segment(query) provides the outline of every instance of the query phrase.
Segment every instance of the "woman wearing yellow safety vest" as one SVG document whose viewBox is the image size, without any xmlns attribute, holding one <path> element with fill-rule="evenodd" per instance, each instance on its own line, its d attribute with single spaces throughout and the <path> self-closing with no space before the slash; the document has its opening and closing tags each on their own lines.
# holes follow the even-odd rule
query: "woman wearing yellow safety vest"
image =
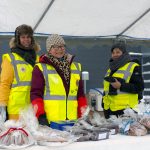
<svg viewBox="0 0 150 150">
<path fill-rule="evenodd" d="M 71 120 L 76 119 L 82 115 L 82 111 L 86 106 L 87 105 L 85 96 L 83 90 L 83 86 L 82 81 L 80 76 L 81 74 L 81 64 L 73 61 L 74 56 L 70 55 L 71 54 L 66 53 L 65 43 L 64 39 L 60 36 L 56 34 L 52 34 L 54 35 L 49 36 L 46 42 L 46 45 L 47 53 L 41 56 L 40 59 L 40 63 L 36 64 L 33 71 L 32 78 L 31 93 L 31 97 L 32 103 L 37 109 L 36 115 L 38 119 L 40 124 L 47 125 L 52 121 L 60 121 Z"/>
<path fill-rule="evenodd" d="M 30 103 L 30 91 L 31 79 L 33 67 L 34 66 L 37 59 L 36 51 L 40 50 L 39 46 L 35 41 L 33 37 L 33 31 L 31 27 L 27 25 L 23 24 L 23 25 L 18 26 L 15 31 L 15 37 L 11 39 L 9 44 L 11 49 L 11 53 L 3 54 L 2 59 L 1 71 L 0 92 L 0 112 L 3 113 L 5 112 L 6 105 L 7 106 L 8 118 L 9 119 L 18 119 L 20 110 Z"/>
<path fill-rule="evenodd" d="M 141 94 L 144 88 L 144 84 L 142 76 L 140 64 L 136 61 L 131 59 L 127 51 L 126 52 L 126 47 L 125 43 L 120 42 L 113 45 L 111 49 L 111 55 L 112 57 L 109 62 L 109 68 L 105 76 L 104 81 L 104 88 L 103 105 L 105 118 L 109 118 L 111 116 L 109 115 L 114 115 L 118 116 L 123 114 L 124 109 L 129 108 L 134 108 L 138 103 L 142 96 Z"/>
</svg>

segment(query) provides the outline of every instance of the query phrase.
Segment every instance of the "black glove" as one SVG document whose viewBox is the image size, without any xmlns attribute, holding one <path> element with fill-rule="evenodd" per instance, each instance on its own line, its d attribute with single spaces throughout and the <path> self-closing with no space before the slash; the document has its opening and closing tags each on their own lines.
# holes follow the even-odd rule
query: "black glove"
<svg viewBox="0 0 150 150">
<path fill-rule="evenodd" d="M 48 126 L 49 128 L 49 123 L 46 117 L 46 114 L 41 114 L 43 115 L 40 115 L 38 119 L 39 123 L 39 124 Z"/>
<path fill-rule="evenodd" d="M 109 82 L 116 82 L 115 78 L 111 76 L 106 76 L 108 77 L 104 77 L 104 81 L 105 80 Z"/>
<path fill-rule="evenodd" d="M 125 80 L 121 78 L 117 77 L 115 77 L 121 84 L 125 83 Z"/>
<path fill-rule="evenodd" d="M 108 77 L 104 77 L 104 81 L 105 80 L 112 83 L 112 82 L 116 82 L 116 80 L 114 79 L 116 79 L 121 83 L 125 83 L 125 80 L 121 78 L 117 77 L 107 76 Z"/>
</svg>

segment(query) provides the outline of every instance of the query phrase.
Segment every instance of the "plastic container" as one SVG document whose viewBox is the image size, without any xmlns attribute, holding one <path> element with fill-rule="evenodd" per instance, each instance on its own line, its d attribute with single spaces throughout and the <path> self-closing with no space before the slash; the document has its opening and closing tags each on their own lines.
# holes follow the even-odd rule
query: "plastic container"
<svg viewBox="0 0 150 150">
<path fill-rule="evenodd" d="M 58 121 L 56 122 L 51 122 L 50 125 L 51 128 L 64 131 L 66 126 L 73 126 L 75 122 L 76 121 Z"/>
</svg>

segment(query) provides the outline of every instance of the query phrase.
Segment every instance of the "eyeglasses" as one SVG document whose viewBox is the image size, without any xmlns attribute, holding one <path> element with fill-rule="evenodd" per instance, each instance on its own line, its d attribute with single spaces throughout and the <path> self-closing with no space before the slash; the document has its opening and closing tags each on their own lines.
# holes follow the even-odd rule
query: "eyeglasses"
<svg viewBox="0 0 150 150">
<path fill-rule="evenodd" d="M 66 47 L 66 45 L 52 45 L 51 48 L 58 49 L 62 49 Z"/>
</svg>

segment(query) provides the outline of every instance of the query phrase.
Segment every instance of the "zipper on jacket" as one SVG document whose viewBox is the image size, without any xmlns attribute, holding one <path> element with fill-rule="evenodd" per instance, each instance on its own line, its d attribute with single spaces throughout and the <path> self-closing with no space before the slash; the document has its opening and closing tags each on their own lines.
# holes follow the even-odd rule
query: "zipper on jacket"
<svg viewBox="0 0 150 150">
<path fill-rule="evenodd" d="M 66 97 L 66 120 L 69 120 L 67 116 L 67 98 L 69 97 Z"/>
</svg>

